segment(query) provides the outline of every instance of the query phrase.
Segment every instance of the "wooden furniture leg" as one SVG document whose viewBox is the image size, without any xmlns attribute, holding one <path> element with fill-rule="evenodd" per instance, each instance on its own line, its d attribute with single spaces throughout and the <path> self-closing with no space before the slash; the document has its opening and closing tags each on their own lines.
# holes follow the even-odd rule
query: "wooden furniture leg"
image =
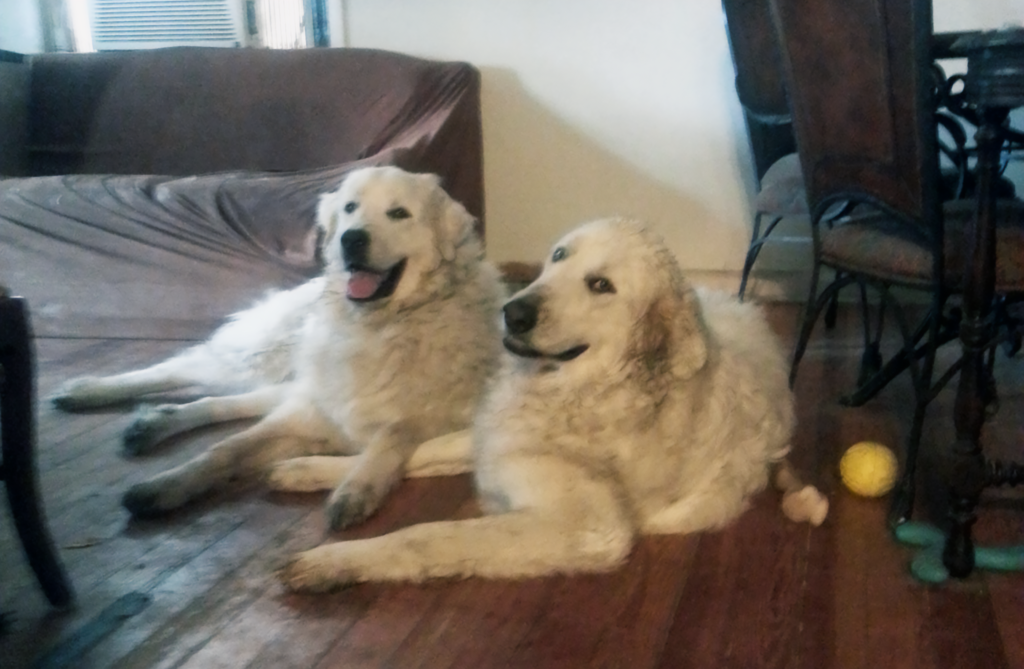
<svg viewBox="0 0 1024 669">
<path fill-rule="evenodd" d="M 976 214 L 967 235 L 969 261 L 963 300 L 963 317 L 960 336 L 964 357 L 954 408 L 956 439 L 952 449 L 947 476 L 951 493 L 949 511 L 951 525 L 943 551 L 943 561 L 952 576 L 961 578 L 973 571 L 975 560 L 971 529 L 976 519 L 974 510 L 984 488 L 989 484 L 986 465 L 980 441 L 992 383 L 984 354 L 995 334 L 990 312 L 994 293 L 996 254 L 995 208 L 996 202 L 994 186 L 998 173 L 1002 139 L 999 129 L 1009 113 L 1005 108 L 982 110 L 982 120 L 975 137 L 978 148 Z"/>
<path fill-rule="evenodd" d="M 22 299 L 9 297 L 0 291 L 0 440 L 2 444 L 0 467 L 13 520 L 29 562 L 48 600 L 55 606 L 65 606 L 73 600 L 73 591 L 59 559 L 47 526 L 40 499 L 35 458 L 35 417 L 33 352 L 27 307 Z"/>
</svg>

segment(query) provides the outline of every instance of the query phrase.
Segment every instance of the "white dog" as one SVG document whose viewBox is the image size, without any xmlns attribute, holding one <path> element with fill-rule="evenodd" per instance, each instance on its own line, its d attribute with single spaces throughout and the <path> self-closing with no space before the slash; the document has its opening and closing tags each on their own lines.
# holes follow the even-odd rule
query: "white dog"
<svg viewBox="0 0 1024 669">
<path fill-rule="evenodd" d="M 122 502 L 134 515 L 153 515 L 178 507 L 232 477 L 263 472 L 274 462 L 299 455 L 331 453 L 357 456 L 345 479 L 337 479 L 327 507 L 330 524 L 339 529 L 369 516 L 404 470 L 406 459 L 423 440 L 468 427 L 487 380 L 497 368 L 501 348 L 498 316 L 503 293 L 496 271 L 485 261 L 472 216 L 442 190 L 435 175 L 413 175 L 394 168 L 368 168 L 351 173 L 336 192 L 322 196 L 317 213 L 324 239 L 325 275 L 293 290 L 277 293 L 230 321 L 205 342 L 151 368 L 104 378 L 82 378 L 67 382 L 52 400 L 59 408 L 72 409 L 120 402 L 156 392 L 196 386 L 211 394 L 241 393 L 224 397 L 208 397 L 188 404 L 159 406 L 142 412 L 124 436 L 127 451 L 139 453 L 172 435 L 201 425 L 240 418 L 263 417 L 259 422 L 182 465 L 130 488 Z"/>
<path fill-rule="evenodd" d="M 287 588 L 318 592 L 351 582 L 471 576 L 513 577 L 610 569 L 625 559 L 639 534 L 684 533 L 723 527 L 743 511 L 750 495 L 766 486 L 772 464 L 784 464 L 776 481 L 787 493 L 783 508 L 791 518 L 822 522 L 828 503 L 813 487 L 800 485 L 784 465 L 794 425 L 793 399 L 787 384 L 787 366 L 776 340 L 758 310 L 726 296 L 694 291 L 663 244 L 633 221 L 611 220 L 587 224 L 559 241 L 539 278 L 504 305 L 506 359 L 474 425 L 471 455 L 465 434 L 424 443 L 408 462 L 408 476 L 464 470 L 472 460 L 484 518 L 415 525 L 380 537 L 325 545 L 296 556 L 279 574 Z M 284 489 L 312 489 L 348 471 L 355 464 L 348 458 L 302 458 L 280 464 L 271 475 L 272 486 Z"/>
</svg>

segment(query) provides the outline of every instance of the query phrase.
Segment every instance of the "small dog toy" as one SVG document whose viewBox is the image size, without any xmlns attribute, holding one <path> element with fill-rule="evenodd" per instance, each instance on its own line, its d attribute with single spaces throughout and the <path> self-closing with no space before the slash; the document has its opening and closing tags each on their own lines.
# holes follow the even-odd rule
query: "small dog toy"
<svg viewBox="0 0 1024 669">
<path fill-rule="evenodd" d="M 885 446 L 874 442 L 862 441 L 851 446 L 843 455 L 840 462 L 840 475 L 843 482 L 848 489 L 858 495 L 865 497 L 880 497 L 888 493 L 894 486 L 898 475 L 898 461 L 893 452 Z"/>
<path fill-rule="evenodd" d="M 827 516 L 829 507 L 828 499 L 814 486 L 804 484 L 787 461 L 783 460 L 777 466 L 774 478 L 775 487 L 783 493 L 781 507 L 785 516 L 794 522 L 807 522 L 814 526 L 820 526 Z"/>
</svg>

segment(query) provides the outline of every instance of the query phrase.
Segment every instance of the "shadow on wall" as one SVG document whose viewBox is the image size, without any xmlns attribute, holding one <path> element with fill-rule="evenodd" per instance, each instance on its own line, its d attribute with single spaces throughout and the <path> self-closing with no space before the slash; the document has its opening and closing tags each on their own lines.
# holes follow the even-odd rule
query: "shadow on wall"
<svg viewBox="0 0 1024 669">
<path fill-rule="evenodd" d="M 663 236 L 685 269 L 739 269 L 749 236 L 748 227 L 720 224 L 699 199 L 666 185 L 595 143 L 533 99 L 513 72 L 499 68 L 481 67 L 488 222 L 488 254 L 493 261 L 541 261 L 552 243 L 566 230 L 584 221 L 616 215 L 628 215 L 646 221 Z M 731 155 L 735 147 L 723 147 L 722 156 Z"/>
</svg>

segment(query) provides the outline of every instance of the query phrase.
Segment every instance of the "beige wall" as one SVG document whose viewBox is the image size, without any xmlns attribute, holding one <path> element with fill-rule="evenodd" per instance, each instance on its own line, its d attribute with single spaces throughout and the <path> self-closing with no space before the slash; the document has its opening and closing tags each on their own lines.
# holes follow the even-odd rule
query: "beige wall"
<svg viewBox="0 0 1024 669">
<path fill-rule="evenodd" d="M 741 115 L 731 86 L 732 70 L 719 2 L 572 0 L 430 0 L 347 0 L 345 17 L 349 46 L 393 49 L 429 57 L 470 61 L 482 70 L 489 254 L 496 260 L 540 260 L 561 230 L 586 219 L 620 213 L 643 217 L 663 233 L 686 266 L 712 270 L 736 269 L 748 237 L 748 185 L 751 175 Z"/>
<path fill-rule="evenodd" d="M 643 217 L 664 235 L 684 266 L 707 281 L 734 288 L 749 238 L 753 178 L 744 126 L 732 85 L 733 75 L 719 0 L 358 0 L 342 0 L 347 45 L 392 49 L 432 58 L 469 60 L 482 70 L 489 255 L 495 260 L 539 260 L 562 229 L 586 219 L 620 213 Z M 942 30 L 998 27 L 1007 22 L 1024 23 L 1023 0 L 935 0 L 936 28 Z M 794 222 L 778 232 L 791 242 L 768 246 L 759 267 L 799 273 L 807 264 L 806 224 Z M 762 282 L 761 291 L 769 295 L 774 288 Z"/>
</svg>

